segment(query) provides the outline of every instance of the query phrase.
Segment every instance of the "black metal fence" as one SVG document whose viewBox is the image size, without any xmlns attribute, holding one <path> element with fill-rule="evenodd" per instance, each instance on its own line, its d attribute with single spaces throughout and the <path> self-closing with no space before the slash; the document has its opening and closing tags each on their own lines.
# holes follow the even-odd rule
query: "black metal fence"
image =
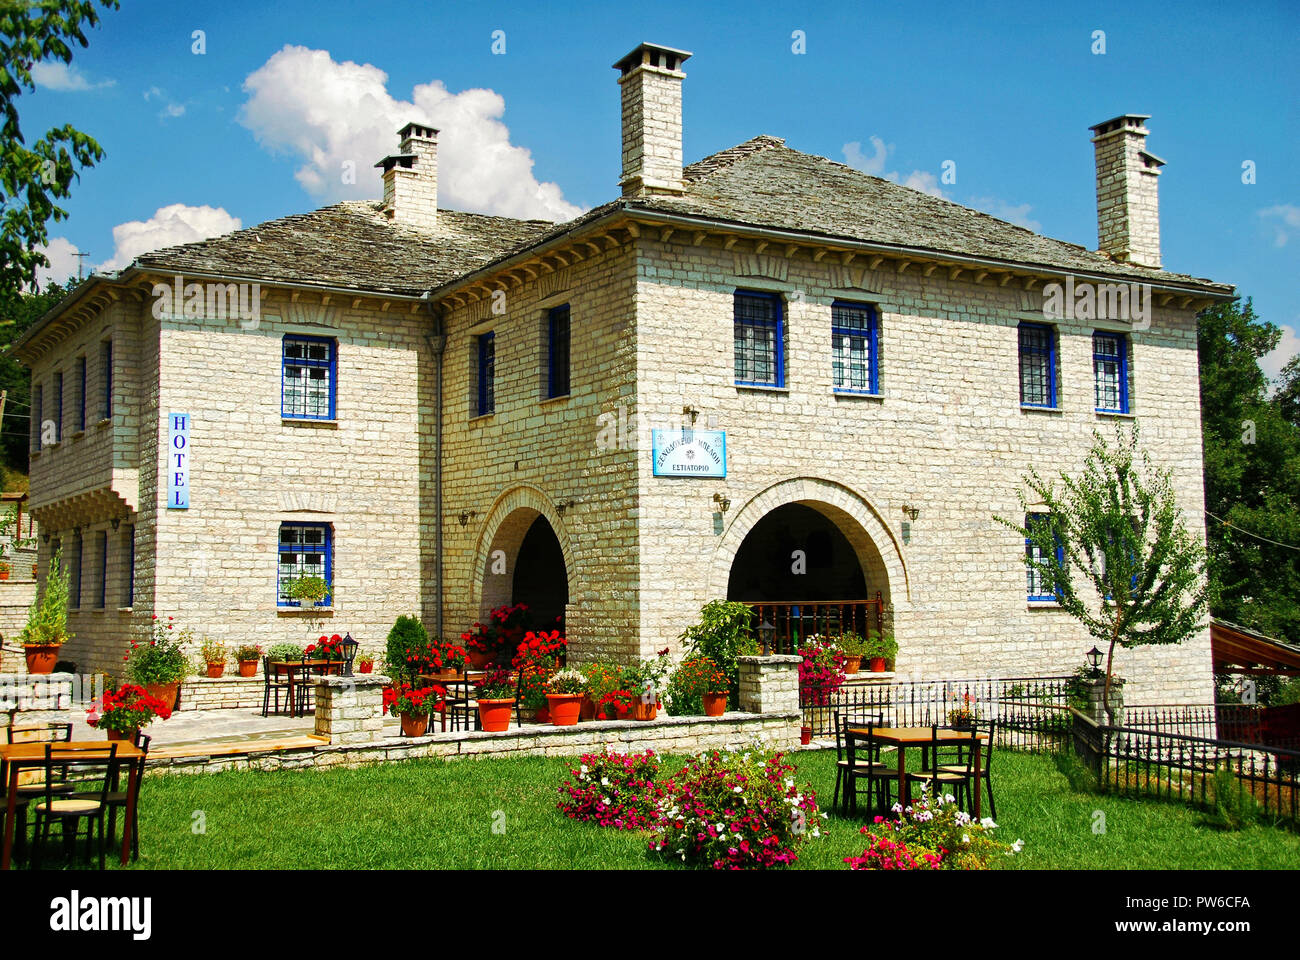
<svg viewBox="0 0 1300 960">
<path fill-rule="evenodd" d="M 1017 678 L 919 681 L 844 686 L 829 696 L 819 696 L 814 692 L 804 691 L 801 704 L 804 725 L 812 728 L 813 737 L 833 737 L 833 715 L 837 712 L 851 721 L 877 717 L 880 725 L 902 727 L 949 726 L 964 716 L 998 721 L 998 745 L 1024 750 L 1049 751 L 1060 749 L 1066 742 L 1071 728 L 1066 686 L 1069 677 L 1029 677 Z"/>
<path fill-rule="evenodd" d="M 1283 747 L 1170 732 L 1178 713 L 1159 716 L 1149 712 L 1141 717 L 1148 725 L 1139 727 L 1127 720 L 1125 726 L 1098 725 L 1076 711 L 1072 711 L 1072 744 L 1077 755 L 1092 769 L 1102 790 L 1133 796 L 1149 796 L 1207 807 L 1234 802 L 1239 808 L 1249 797 L 1263 816 L 1300 825 L 1300 750 Z"/>
</svg>

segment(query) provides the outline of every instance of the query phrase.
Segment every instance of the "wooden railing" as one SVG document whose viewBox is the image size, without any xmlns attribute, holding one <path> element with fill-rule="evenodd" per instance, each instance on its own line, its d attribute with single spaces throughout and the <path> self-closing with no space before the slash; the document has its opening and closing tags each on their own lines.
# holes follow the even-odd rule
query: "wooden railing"
<svg viewBox="0 0 1300 960">
<path fill-rule="evenodd" d="M 879 636 L 883 633 L 884 602 L 878 590 L 874 599 L 827 601 L 746 602 L 755 610 L 754 633 L 764 654 L 791 654 L 797 652 L 800 641 L 813 634 L 835 637 L 851 631 L 864 637 Z M 759 628 L 770 623 L 774 629 L 768 632 Z M 770 642 L 764 639 L 770 634 Z"/>
</svg>

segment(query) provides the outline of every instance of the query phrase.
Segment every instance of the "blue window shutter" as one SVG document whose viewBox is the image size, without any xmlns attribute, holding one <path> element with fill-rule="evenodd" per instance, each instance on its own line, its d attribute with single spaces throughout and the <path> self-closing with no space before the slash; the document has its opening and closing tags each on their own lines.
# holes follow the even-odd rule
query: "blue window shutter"
<svg viewBox="0 0 1300 960">
<path fill-rule="evenodd" d="M 285 335 L 282 345 L 282 418 L 332 420 L 336 418 L 337 358 L 337 342 L 331 338 L 291 335 Z"/>
<path fill-rule="evenodd" d="M 743 386 L 785 387 L 783 304 L 778 294 L 760 291 L 736 290 L 733 299 L 733 331 L 735 384 Z"/>
<path fill-rule="evenodd" d="M 1021 404 L 1025 406 L 1055 408 L 1057 404 L 1056 368 L 1057 364 L 1056 330 L 1051 325 L 1021 322 L 1018 329 Z"/>
<path fill-rule="evenodd" d="M 489 332 L 477 336 L 477 371 L 475 416 L 482 416 L 495 412 L 495 332 Z"/>
<path fill-rule="evenodd" d="M 874 305 L 837 300 L 832 303 L 832 383 L 835 393 L 879 394 L 878 349 L 878 316 Z"/>
<path fill-rule="evenodd" d="M 570 394 L 571 336 L 571 318 L 569 305 L 565 304 L 551 309 L 548 314 L 548 398 L 564 396 Z"/>
<path fill-rule="evenodd" d="M 1128 366 L 1128 340 L 1124 334 L 1094 333 L 1093 344 L 1095 409 L 1099 412 L 1129 413 Z"/>
</svg>

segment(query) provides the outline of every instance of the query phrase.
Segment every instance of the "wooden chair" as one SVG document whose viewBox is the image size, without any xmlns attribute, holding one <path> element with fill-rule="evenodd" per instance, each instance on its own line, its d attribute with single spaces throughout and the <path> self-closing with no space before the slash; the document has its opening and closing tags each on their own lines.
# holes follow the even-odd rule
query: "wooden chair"
<svg viewBox="0 0 1300 960">
<path fill-rule="evenodd" d="M 987 791 L 991 817 L 996 822 L 996 809 L 990 773 L 998 724 L 994 719 L 986 721 L 976 721 L 974 725 L 977 733 L 987 733 L 988 740 L 980 745 L 981 766 L 979 779 L 981 783 L 973 785 L 976 791 L 982 787 Z M 941 766 L 941 770 L 960 773 L 960 761 L 956 764 Z M 962 748 L 965 752 L 968 748 L 963 743 Z"/>
<path fill-rule="evenodd" d="M 138 822 L 140 790 L 144 775 L 146 762 L 152 737 L 136 731 L 135 744 L 144 755 L 135 761 L 136 769 L 134 816 L 130 825 L 132 844 L 132 860 L 139 860 L 139 835 Z M 116 825 L 118 809 L 123 812 L 124 820 L 129 797 L 128 793 L 129 783 L 128 778 L 128 789 L 121 789 L 120 780 L 114 781 L 104 800 L 108 809 L 108 835 L 110 842 L 116 841 Z M 92 792 L 88 793 L 74 793 L 72 797 L 82 799 L 95 799 L 97 795 Z"/>
<path fill-rule="evenodd" d="M 909 781 L 915 780 L 929 785 L 931 800 L 942 793 L 943 788 L 951 788 L 960 803 L 963 794 L 968 796 L 973 774 L 973 752 L 978 740 L 977 730 L 971 729 L 969 743 L 960 744 L 961 749 L 957 750 L 957 745 L 940 743 L 938 724 L 933 724 L 930 751 L 931 762 L 926 770 L 906 772 Z"/>
<path fill-rule="evenodd" d="M 45 742 L 67 742 L 71 740 L 72 723 L 45 722 L 35 724 L 11 725 L 6 728 L 8 743 Z"/>
<path fill-rule="evenodd" d="M 32 802 L 31 809 L 35 817 L 35 839 L 32 850 L 32 866 L 38 870 L 42 845 L 48 838 L 51 824 L 57 821 L 67 855 L 70 861 L 82 819 L 87 822 L 87 855 L 89 859 L 91 842 L 98 826 L 99 869 L 105 867 L 105 817 L 108 793 L 119 774 L 118 743 L 110 741 L 102 745 L 78 746 L 57 746 L 51 742 L 45 744 L 45 790 L 43 798 Z M 59 781 L 86 786 L 86 790 L 74 791 L 72 795 L 57 794 L 51 786 Z"/>
<path fill-rule="evenodd" d="M 279 697 L 281 689 L 287 693 L 290 688 L 289 675 L 278 675 L 273 667 L 270 656 L 263 656 L 264 682 L 264 696 L 262 714 L 265 718 L 268 714 L 272 693 L 274 691 L 275 711 L 278 715 L 280 710 Z"/>
</svg>

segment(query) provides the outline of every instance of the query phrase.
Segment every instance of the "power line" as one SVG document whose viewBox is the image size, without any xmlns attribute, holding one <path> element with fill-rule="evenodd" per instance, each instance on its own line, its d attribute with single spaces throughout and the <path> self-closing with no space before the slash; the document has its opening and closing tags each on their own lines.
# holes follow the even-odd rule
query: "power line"
<svg viewBox="0 0 1300 960">
<path fill-rule="evenodd" d="M 1249 537 L 1291 550 L 1300 552 L 1300 546 L 1291 545 L 1267 538 L 1250 532 L 1239 527 L 1221 518 L 1207 510 L 1206 514 L 1220 523 Z"/>
</svg>

